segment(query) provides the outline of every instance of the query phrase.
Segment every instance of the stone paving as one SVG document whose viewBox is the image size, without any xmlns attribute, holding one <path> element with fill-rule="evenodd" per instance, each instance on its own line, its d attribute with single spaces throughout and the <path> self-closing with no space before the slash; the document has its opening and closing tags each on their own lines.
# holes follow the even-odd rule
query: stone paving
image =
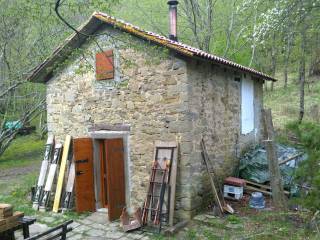
<svg viewBox="0 0 320 240">
<path fill-rule="evenodd" d="M 81 220 L 78 220 L 70 225 L 75 229 L 68 234 L 68 239 L 72 240 L 83 239 L 93 239 L 97 240 L 108 239 L 128 239 L 139 240 L 137 239 L 145 240 L 150 239 L 149 235 L 140 231 L 135 231 L 132 233 L 124 233 L 122 229 L 121 229 L 119 225 L 119 221 L 113 222 L 109 222 L 107 219 L 107 214 L 105 213 L 96 212 Z"/>
<path fill-rule="evenodd" d="M 92 239 L 97 240 L 112 239 L 135 240 L 145 240 L 152 239 L 152 234 L 144 232 L 138 230 L 131 233 L 125 233 L 119 225 L 119 221 L 111 222 L 107 221 L 107 214 L 102 212 L 96 212 L 88 216 L 83 219 L 75 220 L 70 226 L 74 229 L 68 233 L 67 238 L 69 240 L 87 239 L 90 240 Z M 47 225 L 35 222 L 36 223 L 30 226 L 30 237 L 50 229 Z M 16 233 L 16 239 L 23 239 L 21 231 Z M 45 222 L 50 222 L 50 219 L 41 219 L 47 221 Z M 54 218 L 51 219 L 54 220 Z"/>
<path fill-rule="evenodd" d="M 111 222 L 108 221 L 106 212 L 95 212 L 84 218 L 75 220 L 70 226 L 74 229 L 66 235 L 68 240 L 104 240 L 108 239 L 135 240 L 170 239 L 161 235 L 153 234 L 137 230 L 129 233 L 125 233 L 120 226 L 119 221 Z M 229 236 L 230 239 L 239 239 L 238 234 L 243 233 L 244 228 L 243 223 L 232 223 L 226 218 L 222 218 L 216 217 L 210 214 L 201 214 L 194 217 L 192 221 L 175 235 L 174 239 L 184 239 L 182 240 L 191 239 L 226 239 L 225 236 Z M 49 229 L 47 225 L 35 222 L 37 223 L 30 226 L 30 235 L 33 236 Z M 45 217 L 41 218 L 41 221 L 53 226 L 56 219 L 54 215 L 51 217 Z M 21 232 L 15 235 L 18 240 L 23 239 Z M 234 232 L 234 236 L 232 236 Z"/>
</svg>

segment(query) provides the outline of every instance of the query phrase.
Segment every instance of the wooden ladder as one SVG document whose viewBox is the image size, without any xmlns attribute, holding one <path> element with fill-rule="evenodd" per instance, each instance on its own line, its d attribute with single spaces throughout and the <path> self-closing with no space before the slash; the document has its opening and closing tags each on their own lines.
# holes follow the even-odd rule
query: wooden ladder
<svg viewBox="0 0 320 240">
<path fill-rule="evenodd" d="M 169 180 L 170 160 L 166 160 L 165 168 L 161 168 L 161 167 L 156 157 L 154 161 L 152 168 L 151 173 L 148 190 L 146 200 L 145 200 L 142 212 L 142 221 L 143 225 L 150 225 L 151 222 L 152 227 L 157 227 L 160 233 L 161 229 L 163 218 L 162 208 L 164 200 L 165 193 Z"/>
</svg>

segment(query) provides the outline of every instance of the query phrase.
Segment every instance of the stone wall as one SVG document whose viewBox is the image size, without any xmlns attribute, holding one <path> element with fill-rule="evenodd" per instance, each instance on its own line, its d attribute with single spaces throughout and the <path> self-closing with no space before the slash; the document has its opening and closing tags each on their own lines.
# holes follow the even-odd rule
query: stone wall
<svg viewBox="0 0 320 240">
<path fill-rule="evenodd" d="M 158 140 L 165 141 L 175 141 L 180 139 L 182 134 L 190 130 L 190 121 L 183 116 L 188 102 L 187 88 L 187 71 L 185 61 L 167 54 L 163 60 L 159 56 L 163 55 L 163 51 L 137 39 L 132 39 L 129 46 L 108 36 L 102 36 L 99 40 L 99 47 L 93 43 L 89 43 L 83 46 L 84 53 L 88 53 L 85 60 L 82 55 L 71 57 L 66 66 L 53 77 L 47 84 L 47 112 L 48 130 L 62 141 L 67 133 L 76 138 L 89 136 L 88 128 L 96 124 L 115 124 L 122 123 L 131 125 L 129 142 L 130 152 L 130 202 L 131 207 L 141 206 L 145 198 L 148 184 L 150 171 L 153 158 L 154 141 Z M 116 55 L 115 65 L 117 69 L 115 79 L 108 82 L 96 82 L 94 70 L 87 67 L 83 73 L 79 73 L 81 69 L 88 62 L 94 66 L 94 54 L 100 51 L 100 47 L 106 50 L 113 48 Z M 110 31 L 113 36 L 121 37 L 121 33 L 114 29 Z M 178 186 L 178 196 L 188 191 Z M 189 147 L 181 144 L 182 150 Z M 177 197 L 178 207 L 181 198 Z"/>
<path fill-rule="evenodd" d="M 188 114 L 185 116 L 192 122 L 192 131 L 189 132 L 182 136 L 182 143 L 190 147 L 187 149 L 181 149 L 182 159 L 185 159 L 181 163 L 182 167 L 189 170 L 182 170 L 182 174 L 185 171 L 187 175 L 182 177 L 181 184 L 185 184 L 189 191 L 188 206 L 182 210 L 190 211 L 192 215 L 199 209 L 207 205 L 209 199 L 211 194 L 211 189 L 205 167 L 202 159 L 200 145 L 201 138 L 204 138 L 210 158 L 214 164 L 215 172 L 220 179 L 221 185 L 225 176 L 229 176 L 234 173 L 238 165 L 237 157 L 240 155 L 241 151 L 253 143 L 258 143 L 260 139 L 262 96 L 262 82 L 255 79 L 254 86 L 255 98 L 254 102 L 255 118 L 255 130 L 245 136 L 240 133 L 240 111 L 241 107 L 240 86 L 241 82 L 235 80 L 236 77 L 252 77 L 245 74 L 239 73 L 235 73 L 235 71 L 208 63 L 193 60 L 189 60 L 187 65 L 190 101 L 188 103 Z"/>
<path fill-rule="evenodd" d="M 244 137 L 240 135 L 240 96 L 239 91 L 240 83 L 234 81 L 234 70 L 226 70 L 208 63 L 200 62 L 175 56 L 171 53 L 136 38 L 131 37 L 115 29 L 102 29 L 100 33 L 107 31 L 107 35 L 101 35 L 98 40 L 99 46 L 93 42 L 85 44 L 82 48 L 83 52 L 72 56 L 47 84 L 47 112 L 48 130 L 62 141 L 67 133 L 75 137 L 89 137 L 88 129 L 96 124 L 115 124 L 122 123 L 131 125 L 129 141 L 130 149 L 129 178 L 130 186 L 130 197 L 129 207 L 141 206 L 146 195 L 153 155 L 154 141 L 178 141 L 180 151 L 177 181 L 176 206 L 176 218 L 191 218 L 204 203 L 205 193 L 210 191 L 201 157 L 199 144 L 202 134 L 206 141 L 210 155 L 214 162 L 219 176 L 225 176 L 232 173 L 237 164 L 235 157 L 242 147 L 250 141 L 256 140 L 252 134 Z M 100 52 L 101 48 L 105 50 L 113 49 L 115 56 L 115 78 L 111 81 L 96 81 L 94 69 L 95 53 Z M 258 114 L 262 99 L 262 83 L 256 83 L 255 90 L 257 101 L 256 108 Z M 257 114 L 257 127 L 260 120 Z"/>
</svg>

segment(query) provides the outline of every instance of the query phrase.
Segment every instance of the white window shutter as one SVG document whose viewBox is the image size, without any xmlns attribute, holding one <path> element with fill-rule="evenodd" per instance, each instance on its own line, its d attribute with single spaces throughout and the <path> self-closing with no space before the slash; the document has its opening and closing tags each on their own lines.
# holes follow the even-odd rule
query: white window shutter
<svg viewBox="0 0 320 240">
<path fill-rule="evenodd" d="M 247 134 L 253 131 L 254 129 L 254 87 L 253 80 L 243 78 L 241 82 L 241 133 L 243 134 Z"/>
</svg>

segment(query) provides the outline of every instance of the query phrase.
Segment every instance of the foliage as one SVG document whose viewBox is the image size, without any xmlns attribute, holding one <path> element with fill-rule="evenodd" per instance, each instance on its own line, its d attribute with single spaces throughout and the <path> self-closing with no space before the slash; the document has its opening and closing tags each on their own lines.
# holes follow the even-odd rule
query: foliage
<svg viewBox="0 0 320 240">
<path fill-rule="evenodd" d="M 179 2 L 178 35 L 178 40 L 204 50 L 265 72 L 274 77 L 277 72 L 283 71 L 284 73 L 277 83 L 265 83 L 266 89 L 270 86 L 272 91 L 275 85 L 280 85 L 286 88 L 288 83 L 288 72 L 299 73 L 299 77 L 295 83 L 300 83 L 299 100 L 297 104 L 299 108 L 296 114 L 301 120 L 304 116 L 305 96 L 303 89 L 308 77 L 306 73 L 314 74 L 317 70 L 317 66 L 319 62 L 320 36 L 319 32 L 320 20 L 320 0 L 273 0 L 269 1 L 259 0 L 232 0 L 228 1 L 218 0 L 185 0 Z M 159 0 L 150 2 L 146 0 L 130 0 L 125 3 L 121 2 L 114 10 L 115 15 L 146 29 L 167 35 L 167 18 L 163 18 L 167 13 L 165 3 Z"/>
<path fill-rule="evenodd" d="M 287 88 L 283 88 L 283 85 L 276 85 L 273 91 L 268 91 L 264 93 L 264 104 L 266 108 L 272 108 L 273 121 L 276 128 L 284 129 L 286 124 L 289 122 L 296 120 L 298 114 L 299 108 L 299 88 L 296 84 L 296 78 L 295 74 L 288 74 L 288 83 Z M 306 93 L 305 100 L 305 120 L 320 123 L 320 81 L 317 80 L 317 78 L 312 78 L 313 82 L 312 84 L 308 84 L 305 88 Z M 283 74 L 278 74 L 277 76 L 279 79 L 283 77 Z"/>
<path fill-rule="evenodd" d="M 320 0 L 273 0 L 269 1 L 259 0 L 232 0 L 228 1 L 218 0 L 184 0 L 179 2 L 178 13 L 178 40 L 235 61 L 241 64 L 251 66 L 272 75 L 284 69 L 285 74 L 280 77 L 285 79 L 288 71 L 297 72 L 298 67 L 305 69 L 305 63 L 309 66 L 310 72 L 314 72 L 315 67 L 319 60 L 320 38 L 319 30 L 320 22 Z M 30 112 L 32 106 L 37 106 L 44 98 L 46 88 L 42 85 L 26 83 L 26 77 L 32 69 L 49 56 L 56 47 L 64 41 L 73 31 L 58 19 L 54 11 L 55 0 L 34 1 L 30 0 L 0 0 L 0 125 L 5 121 L 22 119 L 26 112 Z M 59 10 L 64 19 L 74 27 L 78 27 L 95 11 L 105 12 L 152 31 L 164 35 L 168 35 L 168 7 L 165 0 L 109 0 L 64 0 L 61 5 Z M 82 74 L 92 69 L 88 64 L 83 63 L 76 72 Z M 4 144 L 4 149 L 10 144 L 11 140 Z M 285 84 L 280 81 L 276 84 L 286 86 L 286 79 Z M 301 70 L 300 78 L 306 72 Z M 303 108 L 305 102 L 299 102 Z M 33 114 L 40 114 L 36 110 Z"/>
<path fill-rule="evenodd" d="M 227 220 L 232 224 L 237 224 L 241 223 L 241 219 L 235 215 L 228 215 Z"/>
<path fill-rule="evenodd" d="M 45 92 L 45 86 L 37 84 L 32 84 L 26 81 L 26 77 L 30 74 L 31 70 L 47 57 L 72 31 L 63 24 L 56 16 L 54 11 L 55 1 L 51 0 L 36 1 L 28 0 L 0 0 L 0 65 L 0 155 L 6 150 L 16 136 L 18 131 L 8 131 L 3 128 L 6 121 L 13 121 L 20 120 L 23 126 L 27 125 L 44 110 Z M 86 19 L 98 8 L 102 11 L 106 11 L 110 12 L 110 6 L 117 3 L 117 0 L 108 1 L 100 0 L 92 0 L 88 1 L 80 0 L 69 0 L 63 2 L 59 10 L 71 24 L 77 26 Z M 81 68 L 80 72 L 86 71 L 86 68 Z"/>
<path fill-rule="evenodd" d="M 39 162 L 41 159 L 41 153 L 43 152 L 44 140 L 40 140 L 37 135 L 26 135 L 28 136 L 23 136 L 16 138 L 4 154 L 0 158 L 0 169 L 3 169 L 15 167 L 21 167 L 29 165 L 32 163 Z"/>
<path fill-rule="evenodd" d="M 187 232 L 186 238 L 189 240 L 196 239 L 197 233 L 195 229 L 189 229 Z"/>
<path fill-rule="evenodd" d="M 306 183 L 310 186 L 310 189 L 298 199 L 298 202 L 313 211 L 316 211 L 320 209 L 320 125 L 318 124 L 307 122 L 300 124 L 296 122 L 292 122 L 287 125 L 287 129 L 291 132 L 295 134 L 304 149 L 308 155 L 308 159 L 300 164 L 298 170 L 296 174 L 297 179 L 300 183 L 302 185 Z"/>
<path fill-rule="evenodd" d="M 86 214 L 80 215 L 74 212 L 67 213 L 62 215 L 60 214 L 53 216 L 51 212 L 42 213 L 31 208 L 30 193 L 31 187 L 35 184 L 39 173 L 38 167 L 38 163 L 42 160 L 43 155 L 44 141 L 39 139 L 36 135 L 30 135 L 28 136 L 22 136 L 14 140 L 8 149 L 0 158 L 0 165 L 1 173 L 7 171 L 10 176 L 16 174 L 14 178 L 7 179 L 5 176 L 0 179 L 0 202 L 8 203 L 13 205 L 15 210 L 24 212 L 27 215 L 36 217 L 38 222 L 49 224 L 49 226 L 55 226 L 58 224 L 70 219 L 75 219 L 84 217 Z M 54 218 L 54 222 L 46 223 L 44 217 L 49 217 Z"/>
</svg>

